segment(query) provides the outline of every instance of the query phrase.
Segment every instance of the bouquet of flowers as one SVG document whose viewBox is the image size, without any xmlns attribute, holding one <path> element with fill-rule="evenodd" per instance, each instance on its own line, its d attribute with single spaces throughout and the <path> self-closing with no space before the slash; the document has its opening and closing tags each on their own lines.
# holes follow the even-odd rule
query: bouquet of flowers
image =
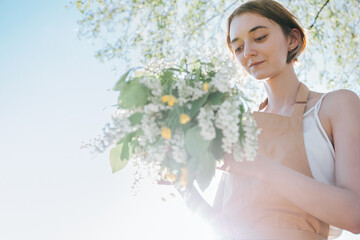
<svg viewBox="0 0 360 240">
<path fill-rule="evenodd" d="M 130 69 L 117 82 L 112 90 L 119 91 L 118 108 L 112 117 L 113 123 L 105 125 L 104 136 L 89 144 L 98 152 L 102 152 L 110 146 L 114 146 L 110 152 L 110 161 L 113 172 L 120 171 L 130 160 L 139 169 L 138 174 L 145 167 L 155 181 L 164 181 L 172 183 L 176 186 L 183 188 L 196 181 L 202 190 L 206 189 L 214 176 L 217 163 L 221 162 L 225 153 L 233 152 L 236 161 L 251 160 L 256 156 L 258 130 L 251 114 L 246 108 L 246 99 L 240 90 L 241 80 L 243 76 L 233 59 L 212 57 L 205 60 L 195 59 L 191 61 L 184 59 L 178 65 L 160 60 L 151 62 L 143 68 Z M 135 181 L 142 176 L 135 176 Z"/>
</svg>

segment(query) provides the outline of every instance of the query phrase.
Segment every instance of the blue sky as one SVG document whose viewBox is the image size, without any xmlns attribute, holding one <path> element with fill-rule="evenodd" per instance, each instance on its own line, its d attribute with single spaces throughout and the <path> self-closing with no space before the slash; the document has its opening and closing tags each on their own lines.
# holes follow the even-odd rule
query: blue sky
<svg viewBox="0 0 360 240">
<path fill-rule="evenodd" d="M 120 173 L 112 174 L 107 153 L 96 157 L 92 156 L 85 150 L 80 150 L 81 143 L 97 136 L 106 122 L 110 121 L 111 108 L 103 109 L 117 102 L 117 93 L 110 91 L 119 76 L 112 71 L 113 65 L 99 63 L 94 56 L 95 47 L 86 41 L 80 41 L 77 37 L 77 21 L 80 16 L 75 8 L 65 9 L 66 1 L 2 1 L 0 5 L 0 162 L 0 239 L 11 240 L 34 239 L 38 240 L 119 239 L 143 239 L 151 234 L 159 239 L 167 239 L 170 231 L 174 232 L 180 227 L 189 229 L 194 228 L 194 220 L 189 221 L 183 220 L 192 218 L 185 210 L 183 203 L 177 198 L 172 198 L 165 194 L 173 189 L 166 187 L 157 187 L 149 184 L 136 198 L 131 195 L 131 168 L 127 167 Z M 164 235 L 161 226 L 166 226 L 171 218 L 175 218 L 180 213 L 181 219 L 174 219 Z M 160 200 L 163 195 L 169 199 L 166 203 Z M 177 239 L 187 238 L 184 231 Z"/>
<path fill-rule="evenodd" d="M 176 237 L 189 239 L 184 231 L 194 231 L 195 225 L 203 234 L 207 227 L 190 221 L 194 216 L 187 214 L 181 200 L 171 198 L 165 203 L 159 200 L 164 194 L 164 187 L 149 186 L 135 199 L 131 194 L 131 172 L 129 168 L 112 175 L 107 153 L 94 157 L 80 148 L 81 142 L 89 140 L 101 133 L 101 129 L 110 118 L 111 109 L 103 109 L 115 103 L 118 95 L 110 90 L 119 76 L 112 71 L 112 66 L 108 63 L 100 63 L 94 58 L 95 47 L 85 40 L 81 41 L 77 38 L 77 21 L 80 17 L 75 8 L 65 9 L 66 1 L 20 1 L 0 0 L 0 194 L 0 239 L 12 240 L 25 239 L 47 240 L 98 239 L 106 240 L 115 239 L 141 239 L 145 236 L 162 236 L 161 226 L 170 222 L 174 223 L 167 226 L 168 230 L 174 232 L 180 229 L 182 233 Z M 179 212 L 182 212 L 181 219 L 174 219 Z"/>
<path fill-rule="evenodd" d="M 94 160 L 86 151 L 80 151 L 81 141 L 90 139 L 100 133 L 102 127 L 109 119 L 109 113 L 102 109 L 116 101 L 116 95 L 109 90 L 117 78 L 108 65 L 100 64 L 93 56 L 94 49 L 90 44 L 77 39 L 76 31 L 78 14 L 74 9 L 65 9 L 65 1 L 0 1 L 0 134 L 0 187 L 1 191 L 0 210 L 0 239 L 98 239 L 103 236 L 107 239 L 120 239 L 105 237 L 104 232 L 110 232 L 112 225 L 107 222 L 114 219 L 114 226 L 122 219 L 117 216 L 120 203 L 128 200 L 131 196 L 128 189 L 130 185 L 129 174 L 111 174 L 107 156 L 101 156 Z"/>
</svg>

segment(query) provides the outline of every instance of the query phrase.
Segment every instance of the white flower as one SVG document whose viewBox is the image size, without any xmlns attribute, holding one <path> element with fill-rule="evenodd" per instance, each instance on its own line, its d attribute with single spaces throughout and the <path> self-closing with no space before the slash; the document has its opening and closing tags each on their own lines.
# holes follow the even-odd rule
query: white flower
<svg viewBox="0 0 360 240">
<path fill-rule="evenodd" d="M 188 156 L 185 150 L 185 145 L 184 132 L 179 129 L 177 129 L 170 140 L 169 140 L 171 148 L 172 157 L 176 162 L 181 163 L 186 163 Z"/>
<path fill-rule="evenodd" d="M 193 87 L 187 84 L 185 80 L 178 80 L 177 82 L 176 80 L 175 86 L 178 90 L 179 96 L 178 101 L 180 105 L 186 104 L 189 101 L 193 101 L 201 97 L 206 93 L 203 89 L 203 83 L 201 82 L 194 82 L 194 85 L 196 86 Z"/>
<path fill-rule="evenodd" d="M 148 144 L 147 143 L 152 143 L 155 141 L 156 137 L 160 135 L 161 134 L 161 130 L 156 123 L 156 118 L 154 115 L 144 114 L 142 118 L 141 125 L 141 129 L 143 130 L 145 139 L 145 142 L 142 143 Z"/>
<path fill-rule="evenodd" d="M 240 143 L 241 142 L 237 142 L 233 144 L 232 148 L 234 160 L 238 161 L 240 162 L 245 160 L 248 161 L 253 161 L 256 156 L 258 148 L 258 139 L 257 137 L 260 132 L 260 130 L 256 128 L 256 123 L 250 112 L 244 112 L 243 115 L 242 120 L 243 126 L 245 133 L 245 139 L 243 143 L 243 148 Z"/>
<path fill-rule="evenodd" d="M 238 141 L 239 137 L 239 129 L 238 125 L 240 120 L 239 119 L 240 110 L 239 109 L 241 103 L 239 99 L 234 99 L 231 101 L 225 101 L 220 107 L 216 115 L 215 120 L 215 124 L 217 128 L 221 129 L 223 134 L 222 143 L 222 147 L 225 152 L 231 153 L 232 149 L 232 145 Z"/>
<path fill-rule="evenodd" d="M 215 138 L 216 137 L 216 133 L 213 121 L 214 121 L 215 117 L 213 110 L 214 109 L 203 107 L 201 107 L 199 113 L 197 117 L 199 124 L 201 128 L 201 135 L 207 140 L 211 140 Z"/>
<path fill-rule="evenodd" d="M 249 161 L 252 161 L 255 157 L 257 153 L 258 147 L 258 136 L 260 133 L 261 129 L 257 129 L 256 121 L 255 120 L 252 116 L 250 112 L 246 112 L 243 114 L 243 118 L 242 120 L 245 133 L 244 148 L 245 153 L 244 157 Z"/>
<path fill-rule="evenodd" d="M 112 119 L 112 123 L 107 123 L 102 130 L 102 135 L 94 139 L 89 142 L 82 145 L 81 148 L 90 148 L 94 152 L 99 152 L 99 153 L 103 152 L 110 146 L 116 143 L 121 139 L 127 134 L 137 130 L 140 126 L 131 126 L 131 122 L 128 118 L 133 112 L 123 110 L 119 109 L 114 112 L 111 117 Z"/>
<path fill-rule="evenodd" d="M 146 72 L 150 73 L 156 76 L 160 76 L 159 75 L 163 70 L 167 68 L 174 67 L 175 65 L 174 63 L 165 61 L 164 59 L 160 59 L 152 58 L 149 62 L 144 68 Z"/>
<path fill-rule="evenodd" d="M 160 81 L 160 79 L 152 76 L 145 76 L 140 79 L 140 82 L 146 86 L 148 88 L 149 88 L 153 96 L 155 96 L 160 97 L 162 94 L 162 89 Z"/>
<path fill-rule="evenodd" d="M 242 104 L 239 93 L 247 91 L 253 91 L 246 83 L 247 88 L 242 90 L 239 86 L 245 86 L 244 77 L 237 63 L 228 55 L 212 50 L 201 52 L 202 56 L 196 64 L 196 68 L 203 62 L 212 64 L 202 64 L 200 70 L 202 79 L 195 79 L 193 71 L 173 72 L 172 80 L 166 83 L 172 83 L 172 89 L 167 89 L 169 85 L 163 86 L 159 77 L 165 69 L 173 67 L 178 68 L 173 63 L 169 63 L 162 59 L 152 59 L 145 68 L 145 73 L 139 81 L 151 90 L 147 105 L 131 110 L 127 109 L 117 110 L 112 116 L 112 123 L 105 125 L 102 136 L 95 139 L 92 143 L 85 145 L 93 147 L 97 152 L 102 152 L 108 147 L 116 143 L 130 133 L 137 131 L 137 144 L 133 145 L 131 159 L 136 169 L 134 176 L 134 191 L 146 173 L 153 179 L 158 181 L 161 176 L 161 168 L 168 164 L 163 161 L 169 158 L 171 153 L 171 161 L 186 165 L 188 157 L 185 147 L 185 139 L 183 129 L 179 128 L 174 130 L 170 139 L 161 138 L 161 127 L 168 123 L 170 114 L 166 114 L 164 110 L 183 111 L 183 106 L 189 109 L 193 106 L 193 102 L 207 94 L 219 91 L 225 93 L 226 99 L 222 104 L 218 105 L 205 104 L 199 111 L 197 118 L 198 125 L 201 129 L 200 135 L 210 141 L 216 137 L 216 129 L 220 129 L 222 133 L 222 149 L 228 153 L 233 152 L 236 161 L 253 160 L 257 151 L 257 136 L 259 132 L 256 128 L 256 123 L 249 112 L 244 113 L 241 120 L 245 134 L 242 146 L 239 141 L 240 105 Z M 177 105 L 170 106 L 161 102 L 162 95 L 173 94 L 177 99 Z M 135 113 L 142 113 L 142 118 L 139 124 L 132 126 L 129 117 Z M 211 85 L 204 88 L 204 79 Z M 192 64 L 186 67 L 192 70 Z M 209 83 L 210 76 L 213 76 Z"/>
<path fill-rule="evenodd" d="M 234 160 L 239 162 L 243 161 L 245 156 L 244 155 L 244 149 L 241 147 L 240 142 L 237 142 L 233 144 L 232 148 L 233 156 Z"/>
<path fill-rule="evenodd" d="M 145 157 L 146 156 L 144 160 L 147 162 L 156 162 L 160 163 L 164 161 L 165 158 L 168 151 L 168 149 L 165 144 L 158 144 L 156 145 L 147 145 L 145 149 L 146 153 Z"/>
</svg>

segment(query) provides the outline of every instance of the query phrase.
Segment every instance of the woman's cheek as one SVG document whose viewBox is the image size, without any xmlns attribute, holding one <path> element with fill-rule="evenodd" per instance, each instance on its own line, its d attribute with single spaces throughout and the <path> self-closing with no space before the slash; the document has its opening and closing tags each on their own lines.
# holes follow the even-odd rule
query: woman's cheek
<svg viewBox="0 0 360 240">
<path fill-rule="evenodd" d="M 239 54 L 237 57 L 237 59 L 238 61 L 246 72 L 248 72 L 247 63 L 244 59 L 245 58 L 241 58 Z"/>
</svg>

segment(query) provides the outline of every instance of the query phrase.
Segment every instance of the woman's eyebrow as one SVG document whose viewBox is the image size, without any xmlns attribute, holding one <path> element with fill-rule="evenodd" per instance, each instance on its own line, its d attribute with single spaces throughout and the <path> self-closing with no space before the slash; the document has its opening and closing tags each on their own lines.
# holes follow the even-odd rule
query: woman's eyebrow
<svg viewBox="0 0 360 240">
<path fill-rule="evenodd" d="M 249 30 L 249 33 L 253 32 L 260 28 L 269 28 L 265 26 L 255 26 L 257 27 L 253 27 L 253 28 Z"/>
<path fill-rule="evenodd" d="M 257 29 L 264 28 L 269 28 L 265 26 L 257 26 L 252 28 L 249 30 L 249 33 L 251 33 L 257 30 Z M 240 39 L 236 37 L 236 39 L 235 37 L 232 41 L 231 39 L 231 43 L 233 43 L 237 41 L 238 40 Z"/>
</svg>

